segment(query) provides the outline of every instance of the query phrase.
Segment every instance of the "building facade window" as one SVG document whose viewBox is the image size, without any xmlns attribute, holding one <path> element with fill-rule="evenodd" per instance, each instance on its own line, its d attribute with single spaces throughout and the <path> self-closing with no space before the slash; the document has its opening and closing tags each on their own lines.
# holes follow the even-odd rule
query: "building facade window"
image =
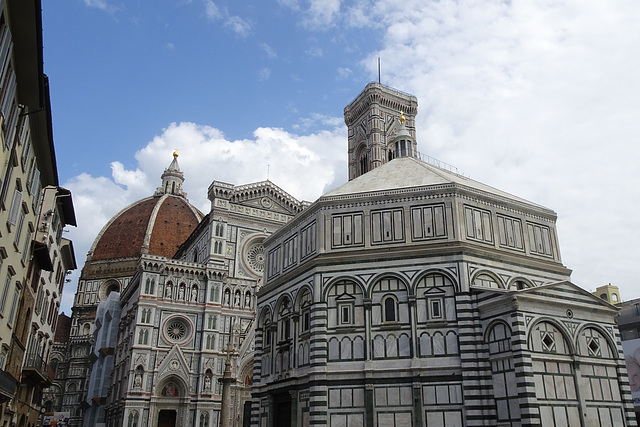
<svg viewBox="0 0 640 427">
<path fill-rule="evenodd" d="M 383 322 L 395 322 L 398 320 L 397 315 L 397 302 L 393 296 L 390 295 L 383 298 L 382 302 L 383 310 L 382 309 L 383 317 Z"/>
<path fill-rule="evenodd" d="M 12 276 L 11 274 L 7 274 L 7 276 L 5 280 L 5 283 L 0 300 L 0 315 L 4 315 L 7 300 L 9 293 L 9 292 L 11 285 Z"/>
<path fill-rule="evenodd" d="M 444 318 L 443 311 L 443 297 L 429 297 L 428 300 L 428 319 L 433 320 L 440 320 Z"/>
<path fill-rule="evenodd" d="M 351 325 L 353 322 L 353 303 L 339 303 L 338 306 L 340 325 Z"/>
<path fill-rule="evenodd" d="M 10 327 L 13 324 L 16 311 L 18 303 L 18 299 L 20 294 L 20 288 L 16 286 L 13 297 L 10 311 L 8 319 L 8 323 Z"/>
</svg>

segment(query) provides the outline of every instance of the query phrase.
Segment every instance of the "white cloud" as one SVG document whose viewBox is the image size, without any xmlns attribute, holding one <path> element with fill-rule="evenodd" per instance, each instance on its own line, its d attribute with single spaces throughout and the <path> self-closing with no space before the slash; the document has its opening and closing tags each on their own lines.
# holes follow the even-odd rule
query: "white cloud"
<svg viewBox="0 0 640 427">
<path fill-rule="evenodd" d="M 106 12 L 112 13 L 118 11 L 117 7 L 108 3 L 107 0 L 83 0 L 83 1 L 86 6 L 102 10 Z"/>
<path fill-rule="evenodd" d="M 277 0 L 278 4 L 285 7 L 295 10 L 297 10 L 299 9 L 299 5 L 297 0 Z"/>
<path fill-rule="evenodd" d="M 230 29 L 237 35 L 242 37 L 246 37 L 251 31 L 251 25 L 249 22 L 238 16 L 231 16 L 226 19 L 225 23 L 225 27 Z"/>
<path fill-rule="evenodd" d="M 266 67 L 263 67 L 259 72 L 259 78 L 261 81 L 265 81 L 269 79 L 271 75 L 272 71 L 270 68 Z"/>
<path fill-rule="evenodd" d="M 315 47 L 311 47 L 306 50 L 305 49 L 305 54 L 312 57 L 322 57 L 323 55 L 323 51 L 320 47 L 314 46 Z"/>
<path fill-rule="evenodd" d="M 261 46 L 267 55 L 268 59 L 273 59 L 277 57 L 277 55 L 276 51 L 272 47 L 265 43 L 262 43 Z"/>
<path fill-rule="evenodd" d="M 305 27 L 315 29 L 325 29 L 334 25 L 334 21 L 340 12 L 341 0 L 309 0 L 309 6 L 305 13 L 301 24 Z"/>
<path fill-rule="evenodd" d="M 174 49 L 175 51 L 175 47 L 174 43 L 168 42 L 165 46 L 167 50 L 173 51 Z"/>
<path fill-rule="evenodd" d="M 162 172 L 171 162 L 174 148 L 179 148 L 178 162 L 185 177 L 184 188 L 191 202 L 203 212 L 209 212 L 207 190 L 213 179 L 239 185 L 269 179 L 298 199 L 313 201 L 323 193 L 346 180 L 346 130 L 341 122 L 325 117 L 323 122 L 332 124 L 330 129 L 307 135 L 296 135 L 280 129 L 263 127 L 254 131 L 253 139 L 231 141 L 226 139 L 221 131 L 213 127 L 191 123 L 172 124 L 135 154 L 136 163 L 135 169 L 127 169 L 119 162 L 112 163 L 112 176 L 108 178 L 81 174 L 62 185 L 72 191 L 78 226 L 70 229 L 68 236 L 73 242 L 78 263 L 81 266 L 91 245 L 101 229 L 111 217 L 134 201 L 153 195 L 155 188 L 160 186 Z M 71 306 L 74 292 L 67 290 L 62 306 L 65 311 Z M 77 283 L 78 270 L 72 277 L 72 283 Z"/>
<path fill-rule="evenodd" d="M 318 126 L 323 126 L 333 128 L 337 128 L 344 125 L 344 121 L 342 117 L 335 117 L 317 113 L 313 113 L 310 117 L 303 117 L 299 119 L 299 123 L 293 126 L 295 130 L 300 130 L 304 132 L 309 132 L 309 130 L 314 128 Z M 344 144 L 346 150 L 346 141 L 345 139 Z"/>
<path fill-rule="evenodd" d="M 421 151 L 455 165 L 474 178 L 557 210 L 560 244 L 564 263 L 574 270 L 572 280 L 588 289 L 610 282 L 620 286 L 624 298 L 640 297 L 635 285 L 634 267 L 640 257 L 640 231 L 633 214 L 640 201 L 637 185 L 640 179 L 635 163 L 640 151 L 633 138 L 640 133 L 640 87 L 636 81 L 640 71 L 640 58 L 636 53 L 640 35 L 634 28 L 640 16 L 640 7 L 632 2 L 618 1 L 605 4 L 571 1 L 559 3 L 471 1 L 467 2 L 430 2 L 389 0 L 372 5 L 360 12 L 385 28 L 383 47 L 361 62 L 377 78 L 376 56 L 381 56 L 383 63 L 382 82 L 418 96 L 420 113 L 417 118 L 418 140 Z"/>
<path fill-rule="evenodd" d="M 146 175 L 139 169 L 132 171 L 126 170 L 120 162 L 115 161 L 111 163 L 112 175 L 114 182 L 125 187 L 129 190 L 134 191 L 148 188 L 149 184 Z"/>
<path fill-rule="evenodd" d="M 337 77 L 339 80 L 343 80 L 349 78 L 352 74 L 352 70 L 346 67 L 339 67 L 337 70 Z"/>
<path fill-rule="evenodd" d="M 227 9 L 218 7 L 212 0 L 202 0 L 205 8 L 205 14 L 208 20 L 214 22 L 223 21 L 223 26 L 241 37 L 246 37 L 251 33 L 252 27 L 251 23 L 242 17 L 230 15 Z"/>
<path fill-rule="evenodd" d="M 205 12 L 206 15 L 208 19 L 212 21 L 216 21 L 222 18 L 222 14 L 220 10 L 214 2 L 210 0 L 204 0 Z"/>
</svg>

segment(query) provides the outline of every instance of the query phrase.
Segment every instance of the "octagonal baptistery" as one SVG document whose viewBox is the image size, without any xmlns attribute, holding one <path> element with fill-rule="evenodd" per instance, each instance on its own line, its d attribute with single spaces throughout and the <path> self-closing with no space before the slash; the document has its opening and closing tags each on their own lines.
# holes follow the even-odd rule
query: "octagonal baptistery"
<svg viewBox="0 0 640 427">
<path fill-rule="evenodd" d="M 298 426 L 319 425 L 437 426 L 508 425 L 589 425 L 586 419 L 596 420 L 594 425 L 626 425 L 633 416 L 630 394 L 624 383 L 624 364 L 615 322 L 616 308 L 570 282 L 570 271 L 561 262 L 554 211 L 413 157 L 400 157 L 386 162 L 321 197 L 306 210 L 268 238 L 264 245 L 267 256 L 264 283 L 258 295 L 253 401 L 254 417 L 287 427 L 291 418 L 301 420 Z"/>
</svg>

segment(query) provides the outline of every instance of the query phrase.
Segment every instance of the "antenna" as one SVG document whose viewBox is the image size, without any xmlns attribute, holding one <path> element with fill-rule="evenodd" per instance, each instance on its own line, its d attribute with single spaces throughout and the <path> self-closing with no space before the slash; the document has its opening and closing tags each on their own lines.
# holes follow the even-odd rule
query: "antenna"
<svg viewBox="0 0 640 427">
<path fill-rule="evenodd" d="M 270 166 L 271 165 L 267 164 L 267 180 L 269 180 L 270 174 Z"/>
<path fill-rule="evenodd" d="M 378 79 L 380 85 L 381 83 L 381 66 L 380 57 L 378 57 Z"/>
</svg>

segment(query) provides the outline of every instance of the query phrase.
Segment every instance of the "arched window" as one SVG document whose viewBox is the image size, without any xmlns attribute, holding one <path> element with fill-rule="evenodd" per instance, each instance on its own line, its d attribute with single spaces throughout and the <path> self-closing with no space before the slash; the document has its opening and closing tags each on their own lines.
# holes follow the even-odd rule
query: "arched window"
<svg viewBox="0 0 640 427">
<path fill-rule="evenodd" d="M 54 377 L 57 376 L 57 369 L 59 362 L 60 361 L 56 358 L 53 358 L 50 363 L 51 369 L 53 370 L 54 376 Z"/>
<path fill-rule="evenodd" d="M 199 427 L 208 427 L 209 425 L 209 416 L 208 412 L 203 412 L 205 413 L 201 413 L 200 418 Z"/>
<path fill-rule="evenodd" d="M 310 331 L 310 319 L 311 295 L 308 289 L 305 289 L 300 295 L 298 305 L 299 303 L 298 310 L 301 316 L 300 323 L 300 333 L 304 333 Z"/>
<path fill-rule="evenodd" d="M 515 282 L 515 288 L 518 290 L 522 290 L 527 288 L 527 287 L 524 281 L 518 280 L 516 281 Z"/>
<path fill-rule="evenodd" d="M 148 343 L 148 330 L 141 330 L 139 334 L 139 337 L 138 344 L 143 345 L 147 345 Z"/>
<path fill-rule="evenodd" d="M 267 347 L 271 345 L 272 338 L 271 323 L 267 320 L 264 325 L 263 332 L 263 338 L 264 346 Z"/>
<path fill-rule="evenodd" d="M 279 333 L 279 340 L 282 341 L 291 338 L 291 316 L 290 318 L 291 310 L 290 302 L 287 298 L 282 304 L 279 313 L 278 325 Z"/>
<path fill-rule="evenodd" d="M 138 419 L 139 417 L 137 412 L 135 411 L 133 411 L 129 413 L 127 427 L 137 427 L 138 425 Z"/>
<path fill-rule="evenodd" d="M 383 322 L 397 322 L 397 306 L 395 298 L 391 296 L 387 296 L 382 299 L 383 313 Z"/>
<path fill-rule="evenodd" d="M 368 161 L 368 155 L 367 153 L 363 153 L 360 158 L 359 160 L 360 166 L 360 170 L 361 174 L 368 172 L 368 166 L 369 168 Z"/>
</svg>

